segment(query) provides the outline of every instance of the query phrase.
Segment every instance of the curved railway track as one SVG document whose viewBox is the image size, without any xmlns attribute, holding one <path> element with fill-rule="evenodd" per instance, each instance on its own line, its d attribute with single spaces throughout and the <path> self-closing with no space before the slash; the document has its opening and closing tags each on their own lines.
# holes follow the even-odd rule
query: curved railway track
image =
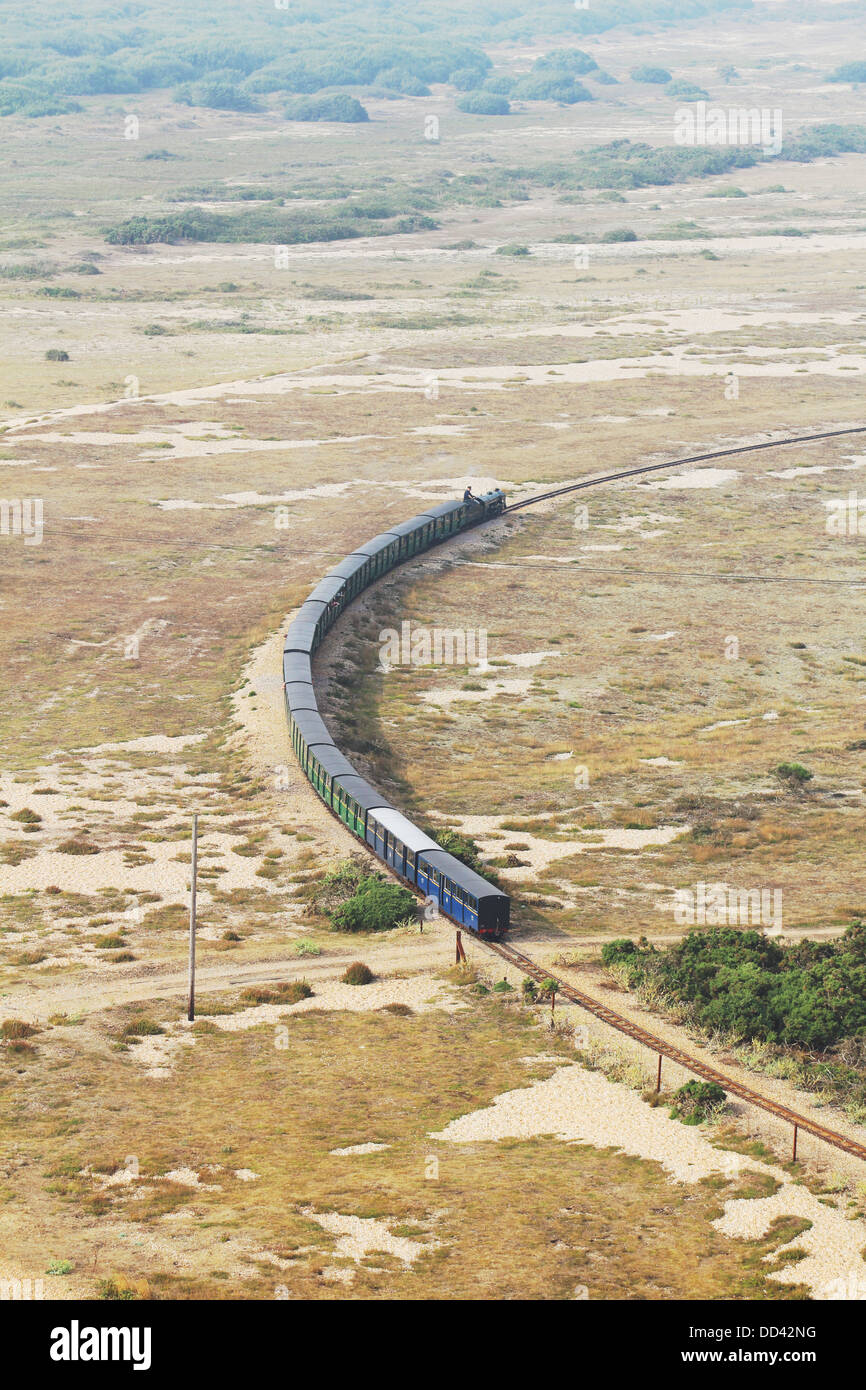
<svg viewBox="0 0 866 1390">
<path fill-rule="evenodd" d="M 866 1146 L 834 1131 L 764 1096 L 644 1029 L 637 1024 L 547 971 L 509 944 L 484 940 L 482 944 L 539 983 L 548 979 L 556 980 L 559 993 L 606 1024 L 703 1079 L 714 1082 L 741 1099 L 791 1124 L 794 1128 L 794 1153 L 798 1131 L 808 1133 L 828 1144 L 866 1162 Z M 645 465 L 583 480 L 518 501 L 505 509 L 506 514 L 577 491 L 628 478 L 752 452 L 798 444 L 807 444 L 837 437 L 866 432 L 866 425 L 715 450 L 677 460 Z"/>
<path fill-rule="evenodd" d="M 541 967 L 511 945 L 473 933 L 482 944 L 525 974 L 539 982 L 550 979 L 556 980 L 558 993 L 611 1027 L 651 1050 L 661 1058 L 665 1057 L 695 1075 L 717 1084 L 746 1102 L 791 1124 L 794 1129 L 794 1158 L 796 1154 L 797 1134 L 802 1131 L 858 1159 L 866 1161 L 866 1146 L 778 1103 L 742 1084 L 647 1030 Z M 676 460 L 663 461 L 580 480 L 518 501 L 500 511 L 499 517 L 573 492 L 641 475 L 763 450 L 816 442 L 866 432 L 866 424 L 807 435 L 776 439 L 710 451 Z M 397 872 L 386 862 L 385 867 Z M 460 936 L 458 930 L 458 957 Z"/>
<path fill-rule="evenodd" d="M 511 513 L 531 505 L 579 490 L 655 471 L 664 471 L 696 463 L 773 448 L 816 442 L 826 439 L 866 432 L 866 425 L 808 435 L 765 441 L 756 444 L 739 446 L 705 453 L 677 460 L 651 464 L 583 480 L 518 501 L 505 508 L 505 513 Z"/>
</svg>

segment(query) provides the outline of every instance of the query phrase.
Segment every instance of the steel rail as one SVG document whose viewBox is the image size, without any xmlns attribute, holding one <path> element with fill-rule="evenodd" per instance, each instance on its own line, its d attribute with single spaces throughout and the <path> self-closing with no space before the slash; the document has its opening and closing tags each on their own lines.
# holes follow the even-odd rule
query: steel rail
<svg viewBox="0 0 866 1390">
<path fill-rule="evenodd" d="M 743 1100 L 792 1124 L 796 1131 L 807 1133 L 861 1160 L 866 1160 L 866 1146 L 824 1126 L 753 1090 L 654 1034 L 543 968 L 512 946 L 478 937 L 480 943 L 539 983 L 549 979 L 556 981 L 558 993 L 592 1014 L 604 1023 L 705 1080 L 714 1082 Z"/>
<path fill-rule="evenodd" d="M 866 432 L 866 425 L 789 438 L 773 440 L 709 452 L 676 460 L 646 465 L 584 480 L 563 486 L 514 503 L 505 508 L 505 514 L 575 491 L 655 471 L 667 471 L 692 464 L 745 453 L 797 444 L 803 444 L 846 435 Z"/>
</svg>

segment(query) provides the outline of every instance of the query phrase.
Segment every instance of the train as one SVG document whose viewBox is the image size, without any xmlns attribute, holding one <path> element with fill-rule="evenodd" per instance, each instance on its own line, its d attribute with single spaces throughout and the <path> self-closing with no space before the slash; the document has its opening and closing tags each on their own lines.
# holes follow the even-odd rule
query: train
<svg viewBox="0 0 866 1390">
<path fill-rule="evenodd" d="M 284 637 L 283 675 L 286 709 L 292 745 L 306 779 L 324 803 L 390 870 L 436 906 L 444 916 L 481 937 L 501 939 L 509 929 L 510 897 L 439 845 L 398 810 L 359 773 L 336 746 L 318 709 L 313 684 L 312 660 L 318 646 L 345 608 L 369 585 L 400 564 L 455 535 L 505 512 L 506 494 L 497 488 L 474 499 L 443 503 L 378 535 L 351 553 L 322 578 L 299 609 Z"/>
</svg>

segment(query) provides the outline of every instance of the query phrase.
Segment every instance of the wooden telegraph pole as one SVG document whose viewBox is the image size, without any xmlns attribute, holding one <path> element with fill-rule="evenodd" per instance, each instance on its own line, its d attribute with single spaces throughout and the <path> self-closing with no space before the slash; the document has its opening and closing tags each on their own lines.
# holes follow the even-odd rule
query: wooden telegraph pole
<svg viewBox="0 0 866 1390">
<path fill-rule="evenodd" d="M 193 817 L 191 871 L 191 884 L 189 934 L 189 975 L 188 1018 L 190 1022 L 194 1021 L 195 1015 L 195 943 L 196 909 L 197 861 L 197 812 Z"/>
</svg>

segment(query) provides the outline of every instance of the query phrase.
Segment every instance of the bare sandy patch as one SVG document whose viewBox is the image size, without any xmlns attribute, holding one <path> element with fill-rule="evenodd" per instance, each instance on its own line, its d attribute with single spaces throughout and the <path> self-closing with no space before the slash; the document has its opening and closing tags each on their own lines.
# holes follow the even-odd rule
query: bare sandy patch
<svg viewBox="0 0 866 1390">
<path fill-rule="evenodd" d="M 365 1218 L 322 1212 L 307 1207 L 303 1214 L 314 1221 L 330 1234 L 337 1236 L 333 1253 L 360 1264 L 370 1254 L 388 1254 L 400 1261 L 408 1271 L 417 1259 L 425 1252 L 434 1248 L 437 1242 L 431 1241 L 423 1242 L 393 1235 L 385 1222 L 372 1218 Z"/>
<path fill-rule="evenodd" d="M 430 1137 L 454 1144 L 533 1138 L 548 1134 L 566 1143 L 587 1144 L 600 1149 L 610 1149 L 659 1163 L 675 1182 L 691 1184 L 715 1175 L 735 1176 L 739 1171 L 757 1171 L 773 1178 L 780 1186 L 770 1198 L 736 1198 L 726 1202 L 724 1214 L 713 1223 L 723 1235 L 752 1240 L 766 1233 L 774 1218 L 794 1215 L 811 1221 L 811 1228 L 781 1247 L 782 1251 L 796 1247 L 807 1250 L 806 1258 L 768 1275 L 784 1284 L 807 1284 L 819 1298 L 847 1296 L 830 1290 L 832 1281 L 846 1278 L 853 1268 L 865 1282 L 866 1272 L 860 1253 L 866 1244 L 866 1224 L 824 1204 L 805 1187 L 793 1183 L 783 1169 L 713 1147 L 712 1132 L 672 1121 L 662 1107 L 649 1107 L 636 1092 L 578 1064 L 565 1064 L 549 1078 L 496 1097 L 491 1106 L 463 1115 Z"/>
</svg>

